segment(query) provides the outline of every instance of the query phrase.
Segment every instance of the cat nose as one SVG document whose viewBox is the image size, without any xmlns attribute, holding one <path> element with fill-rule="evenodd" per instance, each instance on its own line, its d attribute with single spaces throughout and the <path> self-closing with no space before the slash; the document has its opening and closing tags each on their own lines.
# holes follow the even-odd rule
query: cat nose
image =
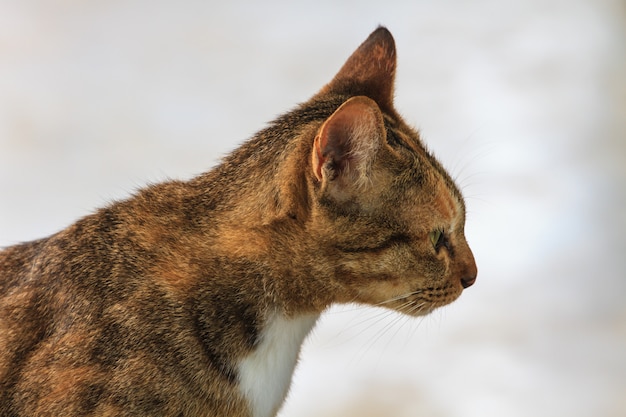
<svg viewBox="0 0 626 417">
<path fill-rule="evenodd" d="M 461 283 L 464 289 L 465 289 L 471 286 L 475 283 L 476 279 L 476 275 L 471 275 L 473 276 L 466 276 L 461 278 Z"/>
<path fill-rule="evenodd" d="M 467 250 L 466 261 L 463 265 L 460 271 L 461 279 L 460 279 L 462 287 L 465 289 L 471 286 L 475 283 L 477 275 L 477 267 L 472 253 L 467 244 L 465 246 Z"/>
</svg>

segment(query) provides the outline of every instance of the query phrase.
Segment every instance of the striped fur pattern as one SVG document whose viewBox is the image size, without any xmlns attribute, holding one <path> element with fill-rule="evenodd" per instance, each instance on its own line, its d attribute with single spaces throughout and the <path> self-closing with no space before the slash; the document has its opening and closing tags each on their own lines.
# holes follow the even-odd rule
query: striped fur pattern
<svg viewBox="0 0 626 417">
<path fill-rule="evenodd" d="M 309 100 L 275 120 L 210 171 L 187 182 L 175 181 L 149 186 L 127 200 L 113 203 L 50 237 L 4 249 L 0 254 L 0 416 L 185 416 L 270 417 L 276 414 L 287 392 L 301 344 L 320 313 L 333 303 L 354 302 L 381 305 L 416 317 L 455 300 L 476 279 L 476 263 L 464 236 L 465 206 L 460 192 L 444 168 L 425 148 L 418 134 L 399 117 L 392 104 L 396 60 L 394 40 L 386 28 L 378 28 L 350 57 L 331 82 Z"/>
</svg>

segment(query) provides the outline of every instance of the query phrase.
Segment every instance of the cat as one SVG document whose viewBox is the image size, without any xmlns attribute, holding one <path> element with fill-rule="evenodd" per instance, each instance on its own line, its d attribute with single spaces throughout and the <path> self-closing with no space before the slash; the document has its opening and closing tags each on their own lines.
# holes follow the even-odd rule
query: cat
<svg viewBox="0 0 626 417">
<path fill-rule="evenodd" d="M 418 134 L 401 119 L 393 105 L 396 54 L 394 40 L 387 28 L 379 27 L 356 49 L 333 79 L 309 100 L 275 120 L 210 171 L 188 181 L 172 181 L 146 187 L 127 200 L 113 203 L 50 237 L 9 247 L 0 252 L 0 416 L 191 416 L 268 417 L 276 415 L 287 393 L 302 343 L 322 312 L 334 303 L 358 303 L 382 306 L 413 316 L 424 315 L 453 301 L 476 280 L 477 268 L 464 234 L 465 206 L 461 193 L 441 164 L 426 150 Z"/>
</svg>

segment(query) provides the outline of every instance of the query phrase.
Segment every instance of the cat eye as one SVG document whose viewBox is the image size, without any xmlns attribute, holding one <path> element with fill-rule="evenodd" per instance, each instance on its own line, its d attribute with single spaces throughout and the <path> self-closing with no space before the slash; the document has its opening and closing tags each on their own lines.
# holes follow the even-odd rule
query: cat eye
<svg viewBox="0 0 626 417">
<path fill-rule="evenodd" d="M 442 246 L 445 244 L 445 238 L 443 230 L 439 229 L 437 229 L 429 233 L 429 237 L 432 244 L 435 249 L 437 250 Z"/>
</svg>

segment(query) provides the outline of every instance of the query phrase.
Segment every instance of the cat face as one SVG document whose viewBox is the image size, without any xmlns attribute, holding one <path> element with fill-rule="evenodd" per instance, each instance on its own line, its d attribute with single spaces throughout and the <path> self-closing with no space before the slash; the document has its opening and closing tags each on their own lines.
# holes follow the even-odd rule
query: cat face
<svg viewBox="0 0 626 417">
<path fill-rule="evenodd" d="M 333 81 L 321 91 L 319 96 L 345 95 L 350 96 L 318 129 L 311 151 L 311 182 L 314 204 L 312 221 L 322 256 L 344 302 L 359 302 L 388 307 L 410 315 L 423 315 L 454 300 L 475 281 L 477 270 L 473 256 L 464 236 L 465 208 L 461 193 L 441 165 L 423 146 L 417 133 L 406 125 L 392 107 L 392 90 L 395 67 L 395 50 L 391 36 L 385 29 L 379 29 L 353 54 Z"/>
</svg>

